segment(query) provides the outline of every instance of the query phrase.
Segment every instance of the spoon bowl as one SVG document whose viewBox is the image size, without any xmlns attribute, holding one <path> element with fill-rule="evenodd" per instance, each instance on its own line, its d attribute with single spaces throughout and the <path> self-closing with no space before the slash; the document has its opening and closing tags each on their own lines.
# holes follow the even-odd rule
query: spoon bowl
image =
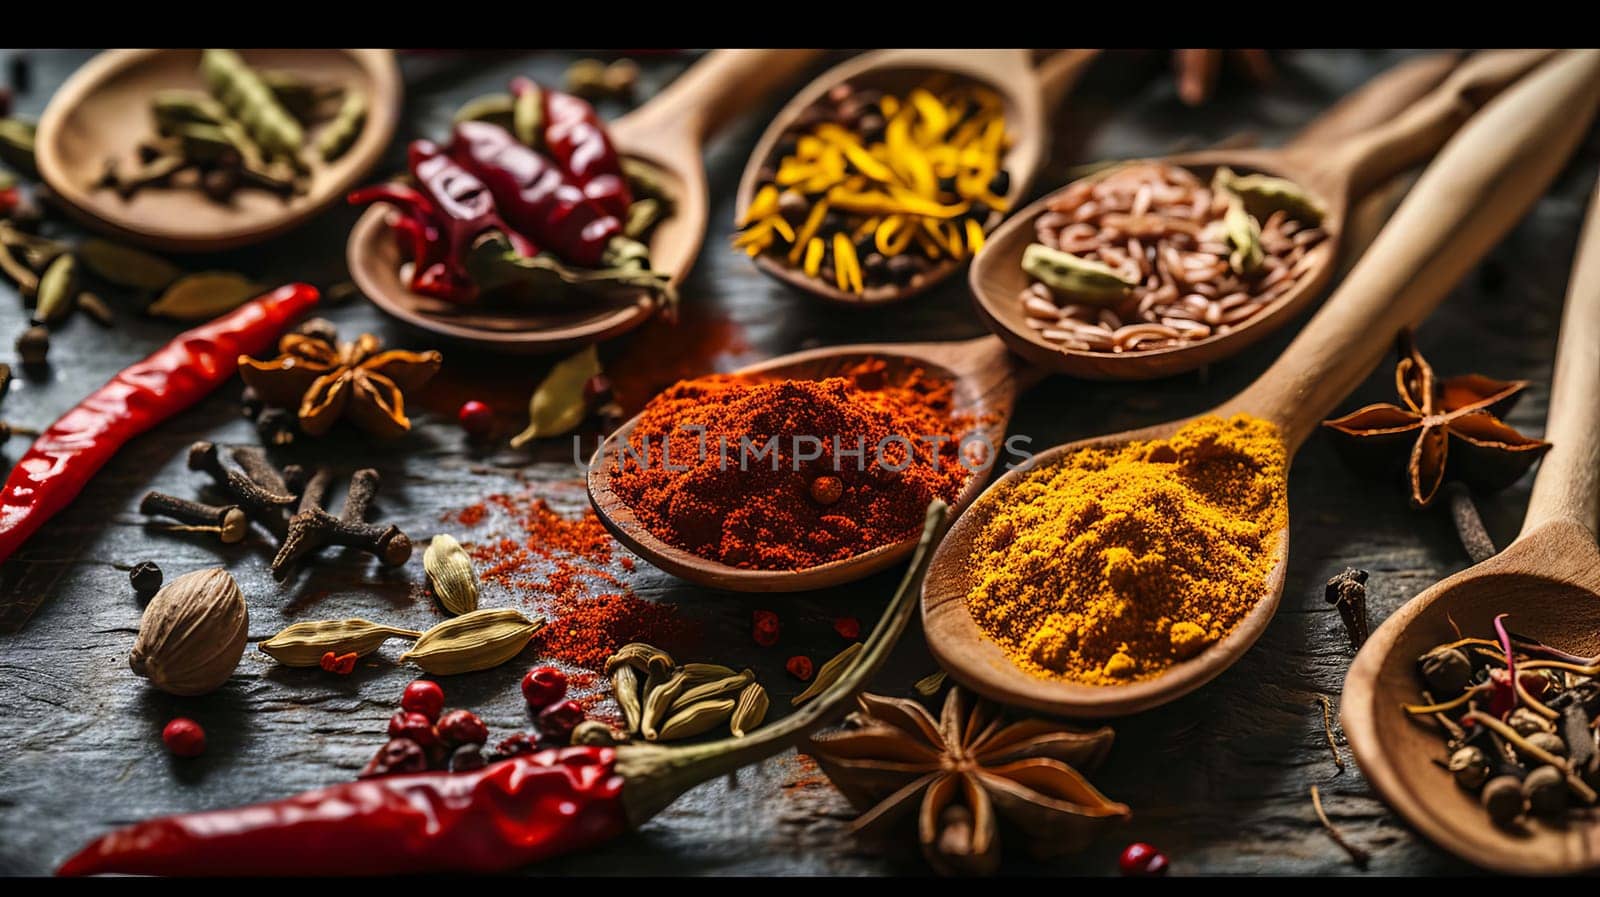
<svg viewBox="0 0 1600 897">
<path fill-rule="evenodd" d="M 740 369 L 736 373 L 757 378 L 814 380 L 841 375 L 861 361 L 877 358 L 888 363 L 888 382 L 900 380 L 914 368 L 954 383 L 952 413 L 972 416 L 974 427 L 999 452 L 1016 395 L 1029 375 L 994 337 L 987 337 L 962 343 L 882 344 L 833 347 L 786 355 Z M 638 422 L 638 416 L 621 425 L 600 447 L 589 464 L 588 491 L 600 522 L 631 552 L 673 575 L 706 587 L 741 592 L 785 592 L 818 589 L 854 581 L 903 561 L 916 548 L 917 534 L 843 560 L 797 570 L 746 569 L 709 560 L 667 543 L 648 530 L 611 486 L 611 468 Z M 950 504 L 953 514 L 970 504 L 981 490 L 985 478 L 980 471 L 969 474 L 961 492 Z"/>
<path fill-rule="evenodd" d="M 1010 186 L 1004 197 L 1013 208 L 1026 194 L 1048 153 L 1050 115 L 1098 51 L 1065 49 L 1034 69 L 1028 50 L 922 50 L 894 49 L 863 54 L 826 71 L 804 88 L 776 115 L 756 145 L 741 177 L 736 200 L 736 216 L 742 218 L 760 185 L 759 173 L 798 118 L 836 86 L 847 84 L 857 88 L 876 88 L 890 93 L 908 91 L 931 76 L 944 75 L 986 87 L 1002 98 L 1007 132 L 1016 139 L 1003 158 L 1003 168 L 1010 173 Z M 858 296 L 762 254 L 755 257 L 756 266 L 768 275 L 822 299 L 854 306 L 885 304 L 916 296 L 954 275 L 967 263 L 963 260 L 943 259 L 910 285 L 871 287 Z M 1002 216 L 994 212 L 987 226 L 992 227 Z"/>
<path fill-rule="evenodd" d="M 1600 338 L 1600 194 L 1593 199 L 1568 290 L 1559 339 L 1546 433 L 1553 446 L 1540 465 L 1519 537 L 1504 551 L 1423 591 L 1390 616 L 1366 642 L 1349 669 L 1341 701 L 1341 722 L 1359 766 L 1385 800 L 1431 840 L 1466 860 L 1502 872 L 1542 875 L 1587 872 L 1600 867 L 1600 815 L 1591 807 L 1585 820 L 1524 819 L 1516 828 L 1500 829 L 1489 822 L 1475 796 L 1456 786 L 1450 774 L 1429 762 L 1442 753 L 1442 741 L 1432 722 L 1411 717 L 1400 706 L 1421 699 L 1416 660 L 1424 652 L 1461 634 L 1491 636 L 1494 616 L 1506 612 L 1510 628 L 1525 636 L 1584 657 L 1600 655 L 1600 552 L 1594 537 L 1600 522 L 1600 408 L 1592 399 L 1600 383 L 1600 355 L 1593 350 Z"/>
<path fill-rule="evenodd" d="M 403 86 L 393 51 L 373 49 L 312 50 L 250 49 L 240 51 L 249 65 L 292 72 L 320 82 L 344 84 L 364 90 L 370 103 L 367 121 L 356 141 L 345 154 L 331 164 L 313 164 L 307 193 L 283 199 L 260 190 L 241 188 L 228 203 L 213 202 L 197 188 L 144 188 L 125 200 L 114 190 L 92 188 L 107 158 L 132 159 L 140 142 L 155 133 L 148 106 L 150 98 L 161 89 L 204 89 L 198 72 L 201 50 L 122 49 L 103 52 L 76 71 L 54 95 L 41 118 L 36 135 L 36 159 L 41 177 L 62 200 L 69 213 L 91 227 L 157 250 L 208 253 L 260 242 L 291 230 L 336 202 L 372 168 L 392 140 L 399 118 Z"/>
<path fill-rule="evenodd" d="M 1323 140 L 1302 141 L 1279 150 L 1246 149 L 1197 152 L 1158 160 L 1191 171 L 1207 183 L 1217 167 L 1227 166 L 1242 174 L 1258 173 L 1288 179 L 1322 201 L 1327 212 L 1320 226 L 1327 236 L 1307 253 L 1308 266 L 1292 288 L 1225 332 L 1163 348 L 1110 352 L 1065 348 L 1046 339 L 1029 325 L 1019 296 L 1032 280 L 1021 268 L 1022 252 L 1035 240 L 1035 223 L 1071 185 L 1042 198 L 1013 216 L 992 235 L 974 260 L 969 276 L 977 308 L 989 327 L 1020 355 L 1051 370 L 1089 379 L 1141 380 L 1170 376 L 1230 357 L 1279 328 L 1323 294 L 1334 275 L 1351 207 L 1388 179 L 1432 155 L 1487 100 L 1549 58 L 1550 51 L 1490 51 L 1473 56 L 1411 108 L 1376 127 Z"/>
<path fill-rule="evenodd" d="M 648 165 L 674 203 L 671 214 L 656 225 L 649 238 L 652 268 L 669 273 L 672 286 L 679 286 L 688 275 L 703 241 L 709 206 L 702 152 L 706 140 L 735 115 L 801 74 L 821 53 L 813 50 L 716 50 L 706 55 L 650 101 L 607 126 L 618 155 Z M 367 210 L 353 227 L 347 246 L 347 261 L 353 280 L 378 307 L 408 324 L 458 343 L 504 353 L 542 354 L 566 351 L 621 335 L 645 322 L 656 311 L 657 303 L 644 294 L 574 310 L 462 306 L 411 292 L 399 274 L 400 255 L 387 223 L 390 211 L 379 204 Z"/>
<path fill-rule="evenodd" d="M 1246 413 L 1275 424 L 1289 460 L 1325 415 L 1376 366 L 1399 330 L 1423 318 L 1544 192 L 1586 132 L 1600 93 L 1600 52 L 1572 52 L 1543 67 L 1484 107 L 1439 154 L 1338 290 L 1272 366 L 1256 382 L 1212 412 L 1223 417 Z M 1022 473 L 1013 471 L 980 496 L 940 545 L 924 585 L 924 626 L 932 653 L 955 679 L 983 695 L 1066 717 L 1109 717 L 1158 706 L 1186 694 L 1232 665 L 1259 637 L 1279 604 L 1286 571 L 1288 532 L 1285 528 L 1255 607 L 1229 635 L 1152 679 L 1123 685 L 1098 687 L 1030 676 L 1015 667 L 982 631 L 967 608 L 973 540 Z M 1050 464 L 1069 452 L 1091 445 L 1103 448 L 1172 435 L 1186 420 L 1066 445 L 1041 455 L 1035 463 Z"/>
</svg>

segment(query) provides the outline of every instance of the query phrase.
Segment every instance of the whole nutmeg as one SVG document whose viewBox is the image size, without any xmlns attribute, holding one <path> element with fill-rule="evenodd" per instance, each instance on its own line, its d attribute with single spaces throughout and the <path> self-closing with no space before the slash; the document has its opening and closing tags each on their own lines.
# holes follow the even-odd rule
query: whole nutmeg
<svg viewBox="0 0 1600 897">
<path fill-rule="evenodd" d="M 179 696 L 201 695 L 215 690 L 229 678 L 242 657 L 247 640 L 248 612 L 241 591 L 232 576 L 221 567 L 184 574 L 162 587 L 146 606 L 129 660 L 131 670 L 161 690 Z"/>
</svg>

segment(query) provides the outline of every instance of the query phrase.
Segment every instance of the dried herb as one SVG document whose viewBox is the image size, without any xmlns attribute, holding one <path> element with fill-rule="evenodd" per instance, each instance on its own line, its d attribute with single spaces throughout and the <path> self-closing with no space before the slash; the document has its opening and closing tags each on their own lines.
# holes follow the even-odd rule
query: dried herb
<svg viewBox="0 0 1600 897">
<path fill-rule="evenodd" d="M 239 374 L 267 405 L 295 409 L 301 429 L 311 436 L 323 436 L 343 417 L 372 435 L 385 439 L 400 436 L 411 428 L 405 413 L 404 392 L 422 387 L 434 375 L 443 361 L 438 351 L 413 352 L 397 350 L 383 351 L 381 339 L 366 333 L 349 343 L 335 343 L 331 329 L 311 331 L 303 328 L 280 339 L 278 357 L 266 362 L 241 357 Z"/>
<path fill-rule="evenodd" d="M 883 839 L 914 813 L 925 857 L 940 874 L 987 874 L 996 870 L 1000 856 L 999 820 L 1002 816 L 1017 826 L 1035 856 L 1048 857 L 1081 850 L 1105 825 L 1129 819 L 1130 809 L 1101 795 L 1074 767 L 1092 769 L 1104 759 L 1114 737 L 1110 728 L 1082 732 L 1045 719 L 1030 719 L 1005 725 L 1000 706 L 984 701 L 972 702 L 960 688 L 951 688 L 937 720 L 917 702 L 863 693 L 859 696 L 860 712 L 847 719 L 847 728 L 811 737 L 807 750 L 850 803 L 863 813 L 850 827 L 860 835 Z M 945 813 L 950 806 L 963 807 L 970 815 L 958 820 Z M 966 821 L 970 829 L 944 838 L 952 824 Z"/>
<path fill-rule="evenodd" d="M 535 439 L 564 435 L 577 428 L 588 414 L 588 403 L 584 388 L 590 379 L 602 373 L 596 346 L 591 346 L 557 363 L 536 388 L 529 401 L 529 423 L 525 429 L 510 440 L 511 447 L 519 447 Z"/>
<path fill-rule="evenodd" d="M 1335 436 L 1336 445 L 1356 463 L 1385 472 L 1403 470 L 1409 482 L 1412 506 L 1423 509 L 1432 503 L 1446 479 L 1458 479 L 1478 489 L 1497 490 L 1515 481 L 1551 447 L 1548 442 L 1523 436 L 1500 420 L 1528 384 L 1524 381 L 1501 381 L 1474 374 L 1438 381 L 1407 330 L 1399 337 L 1400 360 L 1396 369 L 1396 387 L 1405 408 L 1391 404 L 1373 404 L 1337 419 L 1322 422 Z"/>
<path fill-rule="evenodd" d="M 235 308 L 262 292 L 261 287 L 237 273 L 217 271 L 184 275 L 166 287 L 154 303 L 146 309 L 148 314 L 183 321 L 199 321 L 208 320 Z"/>
</svg>

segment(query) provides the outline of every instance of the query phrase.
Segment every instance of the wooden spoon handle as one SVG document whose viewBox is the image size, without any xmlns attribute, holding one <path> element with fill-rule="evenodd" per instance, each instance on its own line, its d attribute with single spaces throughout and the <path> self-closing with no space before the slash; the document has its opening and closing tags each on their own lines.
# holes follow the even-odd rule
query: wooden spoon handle
<svg viewBox="0 0 1600 897">
<path fill-rule="evenodd" d="M 1545 437 L 1552 443 L 1535 480 L 1523 524 L 1524 535 L 1554 520 L 1577 522 L 1594 534 L 1600 521 L 1600 289 L 1600 188 L 1596 191 L 1583 232 L 1566 297 L 1555 362 Z"/>
<path fill-rule="evenodd" d="M 1088 66 L 1102 53 L 1100 49 L 1062 49 L 1047 58 L 1034 69 L 1040 88 L 1042 107 L 1047 119 L 1056 112 Z"/>
<path fill-rule="evenodd" d="M 730 119 L 777 88 L 789 83 L 803 73 L 825 51 L 808 49 L 719 49 L 708 53 L 654 97 L 613 124 L 612 130 L 626 134 L 632 140 L 677 138 L 690 140 L 696 147 Z"/>
<path fill-rule="evenodd" d="M 1484 51 L 1463 62 L 1438 88 L 1388 122 L 1351 139 L 1333 151 L 1319 167 L 1325 174 L 1324 190 L 1337 191 L 1336 181 L 1343 181 L 1344 196 L 1359 197 L 1373 187 L 1427 159 L 1489 99 L 1550 57 L 1553 51 L 1543 50 Z"/>
<path fill-rule="evenodd" d="M 1548 186 L 1586 132 L 1600 94 L 1600 50 L 1567 52 L 1502 94 L 1468 122 L 1425 171 L 1382 232 L 1345 281 L 1278 359 L 1253 385 L 1218 409 L 1224 412 L 1247 411 L 1278 423 L 1292 452 L 1324 416 L 1365 377 L 1390 349 L 1398 331 L 1423 319 L 1465 273 L 1521 218 Z"/>
<path fill-rule="evenodd" d="M 1377 127 L 1394 119 L 1440 85 L 1462 59 L 1457 52 L 1441 52 L 1409 59 L 1381 73 L 1344 97 L 1293 136 L 1285 145 L 1285 149 L 1305 149 L 1313 152 L 1323 150 L 1334 143 Z"/>
</svg>

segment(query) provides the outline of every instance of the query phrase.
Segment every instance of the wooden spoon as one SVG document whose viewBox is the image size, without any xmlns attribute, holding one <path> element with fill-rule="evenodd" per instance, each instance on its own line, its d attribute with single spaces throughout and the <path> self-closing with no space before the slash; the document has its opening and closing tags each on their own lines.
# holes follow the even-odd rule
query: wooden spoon
<svg viewBox="0 0 1600 897">
<path fill-rule="evenodd" d="M 814 380 L 839 375 L 869 357 L 888 361 L 890 382 L 912 367 L 955 381 L 953 410 L 985 421 L 978 430 L 998 452 L 1003 451 L 1006 427 L 1018 393 L 1040 375 L 1024 368 L 997 338 L 984 337 L 964 342 L 849 345 L 812 350 L 782 356 L 741 369 L 738 373 L 763 375 L 770 378 Z M 662 541 L 641 524 L 631 510 L 611 488 L 611 468 L 638 422 L 637 416 L 615 431 L 599 448 L 589 466 L 588 492 L 601 523 L 631 552 L 671 574 L 706 587 L 744 592 L 784 592 L 818 589 L 854 581 L 904 560 L 916 548 L 916 535 L 844 560 L 793 571 L 744 569 L 709 560 Z M 956 514 L 977 496 L 986 477 L 979 471 L 969 476 L 961 493 L 950 505 Z M 737 449 L 729 455 L 731 464 L 738 464 Z M 813 434 L 825 439 L 831 434 Z M 904 434 L 913 439 L 922 434 Z"/>
<path fill-rule="evenodd" d="M 1307 255 L 1317 261 L 1292 289 L 1228 332 L 1174 347 L 1117 353 L 1061 348 L 1029 327 L 1019 295 L 1032 280 L 1021 268 L 1022 253 L 1035 239 L 1035 222 L 1061 192 L 1049 195 L 1016 214 L 992 235 L 974 261 L 969 277 L 979 310 L 989 327 L 1019 354 L 1054 371 L 1092 379 L 1149 379 L 1177 374 L 1231 356 L 1278 328 L 1321 294 L 1332 279 L 1351 207 L 1372 189 L 1431 156 L 1481 104 L 1545 60 L 1553 51 L 1488 51 L 1472 57 L 1455 70 L 1442 85 L 1406 111 L 1379 126 L 1326 143 L 1316 139 L 1301 141 L 1284 148 L 1207 151 L 1170 157 L 1165 162 L 1191 169 L 1206 179 L 1220 165 L 1242 172 L 1261 172 L 1287 178 L 1323 200 L 1328 212 L 1322 225 L 1328 236 Z"/>
<path fill-rule="evenodd" d="M 1600 653 L 1600 553 L 1595 540 L 1600 510 L 1600 406 L 1594 399 L 1600 386 L 1600 193 L 1592 204 L 1567 295 L 1555 365 L 1546 436 L 1554 444 L 1538 471 L 1520 536 L 1500 554 L 1429 587 L 1394 613 L 1367 641 L 1346 675 L 1340 719 L 1361 770 L 1388 803 L 1432 841 L 1469 862 L 1504 872 L 1542 875 L 1591 871 L 1600 866 L 1600 826 L 1591 807 L 1586 821 L 1555 824 L 1533 819 L 1514 829 L 1500 829 L 1489 821 L 1476 796 L 1457 786 L 1449 773 L 1430 762 L 1448 753 L 1430 721 L 1418 721 L 1402 710 L 1401 703 L 1422 703 L 1415 659 L 1432 647 L 1454 639 L 1456 631 L 1493 638 L 1492 618 L 1506 612 L 1511 628 L 1554 646 L 1586 656 Z"/>
<path fill-rule="evenodd" d="M 1016 139 L 1002 161 L 1011 178 L 1006 197 L 1012 208 L 1024 197 L 1049 153 L 1050 119 L 1088 64 L 1098 55 L 1099 50 L 1062 50 L 1034 68 L 1031 50 L 919 50 L 897 49 L 866 53 L 828 70 L 803 89 L 776 115 L 751 154 L 741 178 L 736 201 L 736 217 L 742 218 L 758 187 L 758 173 L 798 117 L 837 85 L 844 84 L 905 92 L 935 74 L 944 73 L 980 83 L 997 92 L 1005 105 L 1006 131 Z M 946 259 L 922 274 L 914 285 L 871 287 L 862 296 L 847 292 L 763 254 L 754 258 L 759 270 L 820 298 L 856 306 L 893 302 L 916 295 L 956 274 L 966 262 Z"/>
<path fill-rule="evenodd" d="M 653 165 L 676 204 L 672 215 L 656 226 L 650 240 L 652 267 L 671 274 L 673 285 L 681 284 L 691 268 L 703 240 L 709 210 L 702 149 L 706 140 L 731 118 L 799 75 L 822 54 L 816 50 L 724 50 L 709 52 L 654 98 L 608 126 L 619 153 Z M 380 308 L 415 327 L 475 346 L 502 352 L 543 353 L 566 351 L 622 334 L 649 319 L 656 303 L 642 294 L 636 301 L 574 311 L 544 311 L 521 308 L 467 308 L 411 292 L 399 276 L 401 258 L 387 222 L 388 208 L 377 204 L 360 218 L 348 238 L 347 263 L 355 282 Z"/>
<path fill-rule="evenodd" d="M 197 188 L 144 188 L 125 201 L 115 190 L 91 188 L 109 157 L 131 163 L 139 143 L 154 134 L 148 102 L 157 91 L 174 88 L 204 90 L 198 71 L 201 50 L 121 49 L 102 52 L 76 71 L 54 95 L 41 118 L 36 135 L 36 160 L 42 179 L 55 191 L 71 214 L 89 226 L 161 251 L 211 252 L 252 244 L 289 231 L 336 202 L 372 168 L 392 139 L 399 119 L 404 86 L 392 51 L 375 49 L 310 50 L 254 49 L 240 51 L 251 66 L 290 71 L 316 81 L 360 88 L 370 100 L 367 121 L 355 144 L 333 164 L 313 163 L 308 193 L 285 200 L 261 190 L 241 188 L 227 205 L 211 201 Z"/>
<path fill-rule="evenodd" d="M 1223 416 L 1244 412 L 1274 423 L 1281 432 L 1290 458 L 1330 409 L 1356 386 L 1387 352 L 1399 330 L 1423 318 L 1542 194 L 1585 134 L 1600 93 L 1600 51 L 1580 51 L 1555 59 L 1490 103 L 1440 153 L 1336 293 L 1260 379 L 1212 412 Z M 1185 694 L 1224 671 L 1258 639 L 1278 606 L 1286 568 L 1288 530 L 1283 531 L 1274 566 L 1257 604 L 1230 635 L 1154 679 L 1119 686 L 1097 687 L 1036 677 L 1015 666 L 973 620 L 965 601 L 974 583 L 970 563 L 974 541 L 1026 471 L 1014 471 L 999 479 L 957 522 L 941 545 L 924 588 L 924 622 L 930 647 L 942 666 L 965 685 L 1001 702 L 1067 716 L 1108 717 L 1152 708 Z M 1038 457 L 1046 465 L 1085 447 L 1115 448 L 1131 441 L 1168 437 L 1189 419 L 1056 447 Z"/>
<path fill-rule="evenodd" d="M 985 434 L 993 444 L 1002 444 L 1007 418 L 1018 395 L 1046 373 L 1040 368 L 1024 366 L 997 337 L 989 336 L 962 343 L 894 344 L 878 346 L 850 346 L 809 351 L 773 359 L 743 370 L 792 377 L 824 377 L 844 370 L 868 355 L 901 358 L 904 363 L 940 369 L 964 381 L 955 394 L 963 409 L 982 413 L 986 410 L 998 413 Z M 912 547 L 911 541 L 878 549 L 862 557 L 802 571 L 775 573 L 745 570 L 711 562 L 660 541 L 643 527 L 609 489 L 609 471 L 590 470 L 590 494 L 601 520 L 629 549 L 675 575 L 708 586 L 739 591 L 789 591 L 823 587 L 857 579 L 897 562 Z M 1392 116 L 1443 79 L 1456 62 L 1450 54 L 1435 54 L 1397 68 L 1376 79 L 1384 88 L 1361 91 L 1327 111 L 1292 140 L 1299 141 L 1311 134 L 1355 131 Z M 1350 235 L 1365 248 L 1392 205 L 1364 216 L 1362 231 Z M 596 460 L 612 457 L 636 422 L 630 420 L 602 450 Z M 956 506 L 958 511 L 973 499 L 984 477 L 971 478 Z"/>
</svg>

